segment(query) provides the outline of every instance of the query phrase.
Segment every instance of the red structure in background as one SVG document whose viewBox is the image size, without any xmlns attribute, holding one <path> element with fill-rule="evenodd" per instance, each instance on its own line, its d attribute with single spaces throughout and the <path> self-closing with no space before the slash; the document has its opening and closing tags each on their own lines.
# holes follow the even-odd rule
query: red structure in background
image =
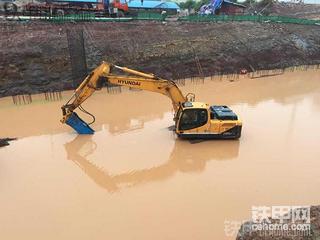
<svg viewBox="0 0 320 240">
<path fill-rule="evenodd" d="M 239 15 L 244 14 L 244 9 L 245 11 L 246 6 L 241 4 L 236 3 L 226 0 L 224 0 L 221 6 L 221 7 L 217 12 L 218 15 Z"/>
</svg>

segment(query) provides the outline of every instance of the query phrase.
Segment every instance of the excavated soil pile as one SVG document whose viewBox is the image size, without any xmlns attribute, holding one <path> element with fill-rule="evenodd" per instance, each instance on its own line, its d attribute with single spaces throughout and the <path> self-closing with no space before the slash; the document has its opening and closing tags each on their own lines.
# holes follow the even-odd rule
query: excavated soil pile
<svg viewBox="0 0 320 240">
<path fill-rule="evenodd" d="M 58 24 L 42 22 L 0 22 L 0 97 L 18 94 L 68 89 L 72 88 L 72 74 L 66 33 L 68 29 L 72 31 L 83 30 L 87 64 L 89 71 L 103 60 L 145 71 L 154 73 L 164 78 L 171 79 L 203 75 L 207 76 L 219 73 L 239 72 L 243 68 L 249 70 L 281 68 L 296 65 L 320 63 L 320 26 L 311 26 L 242 22 L 217 23 L 147 22 L 142 21 L 138 22 L 118 23 L 70 23 Z"/>
</svg>

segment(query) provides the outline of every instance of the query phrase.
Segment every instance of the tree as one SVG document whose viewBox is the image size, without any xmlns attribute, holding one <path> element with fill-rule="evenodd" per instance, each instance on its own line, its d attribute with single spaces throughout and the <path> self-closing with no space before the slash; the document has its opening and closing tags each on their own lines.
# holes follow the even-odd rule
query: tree
<svg viewBox="0 0 320 240">
<path fill-rule="evenodd" d="M 198 1 L 192 0 L 188 0 L 184 2 L 182 2 L 179 4 L 181 9 L 186 9 L 190 10 L 193 9 L 197 11 L 199 11 L 200 7 L 204 5 L 204 4 L 208 4 L 211 0 L 202 0 Z"/>
<path fill-rule="evenodd" d="M 248 5 L 252 4 L 257 3 L 257 0 L 245 0 L 242 4 Z"/>
<path fill-rule="evenodd" d="M 206 4 L 209 4 L 210 0 L 199 0 L 201 1 L 197 1 L 195 5 L 195 10 L 198 11 L 200 10 L 198 9 L 202 8 L 200 7 Z"/>
<path fill-rule="evenodd" d="M 193 0 L 188 0 L 184 2 L 182 2 L 179 4 L 181 9 L 186 9 L 190 10 L 195 8 L 195 6 L 196 2 Z"/>
</svg>

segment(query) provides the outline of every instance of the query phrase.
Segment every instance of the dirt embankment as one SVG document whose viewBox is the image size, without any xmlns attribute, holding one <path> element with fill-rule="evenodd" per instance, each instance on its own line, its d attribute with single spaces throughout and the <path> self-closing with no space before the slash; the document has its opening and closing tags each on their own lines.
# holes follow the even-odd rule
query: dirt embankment
<svg viewBox="0 0 320 240">
<path fill-rule="evenodd" d="M 103 60 L 145 71 L 154 73 L 164 78 L 171 79 L 201 75 L 197 62 L 199 61 L 203 74 L 208 76 L 214 74 L 236 72 L 244 68 L 249 70 L 281 68 L 296 65 L 320 63 L 320 26 L 311 26 L 276 24 L 262 24 L 246 22 L 240 23 L 192 23 L 170 22 L 165 24 L 158 22 L 142 22 L 114 23 L 74 23 L 58 24 L 39 22 L 0 22 L 0 29 L 0 97 L 9 95 L 67 89 L 72 88 L 72 74 L 66 33 L 67 29 L 75 30 L 84 29 L 86 59 L 89 71 Z"/>
<path fill-rule="evenodd" d="M 247 14 L 255 14 L 270 15 L 283 16 L 299 18 L 314 19 L 320 19 L 320 4 L 313 4 L 293 3 L 289 2 L 267 1 L 259 1 L 261 2 L 247 4 L 246 13 Z"/>
<path fill-rule="evenodd" d="M 16 138 L 0 138 L 0 147 L 8 146 L 10 141 L 16 140 Z"/>
<path fill-rule="evenodd" d="M 271 4 L 270 9 L 266 9 L 269 10 L 272 14 L 273 15 L 278 15 L 294 17 L 312 19 L 320 19 L 320 4 L 300 4 L 284 2 L 277 3 Z"/>
</svg>

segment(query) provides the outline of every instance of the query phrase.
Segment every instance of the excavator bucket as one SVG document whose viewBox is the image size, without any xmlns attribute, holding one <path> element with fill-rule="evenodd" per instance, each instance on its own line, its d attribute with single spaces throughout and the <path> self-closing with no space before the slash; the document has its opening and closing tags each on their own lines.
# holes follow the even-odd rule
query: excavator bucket
<svg viewBox="0 0 320 240">
<path fill-rule="evenodd" d="M 85 122 L 74 112 L 72 112 L 72 113 L 68 118 L 66 121 L 66 125 L 67 124 L 71 127 L 79 134 L 93 134 L 94 132 L 94 130 Z"/>
</svg>

